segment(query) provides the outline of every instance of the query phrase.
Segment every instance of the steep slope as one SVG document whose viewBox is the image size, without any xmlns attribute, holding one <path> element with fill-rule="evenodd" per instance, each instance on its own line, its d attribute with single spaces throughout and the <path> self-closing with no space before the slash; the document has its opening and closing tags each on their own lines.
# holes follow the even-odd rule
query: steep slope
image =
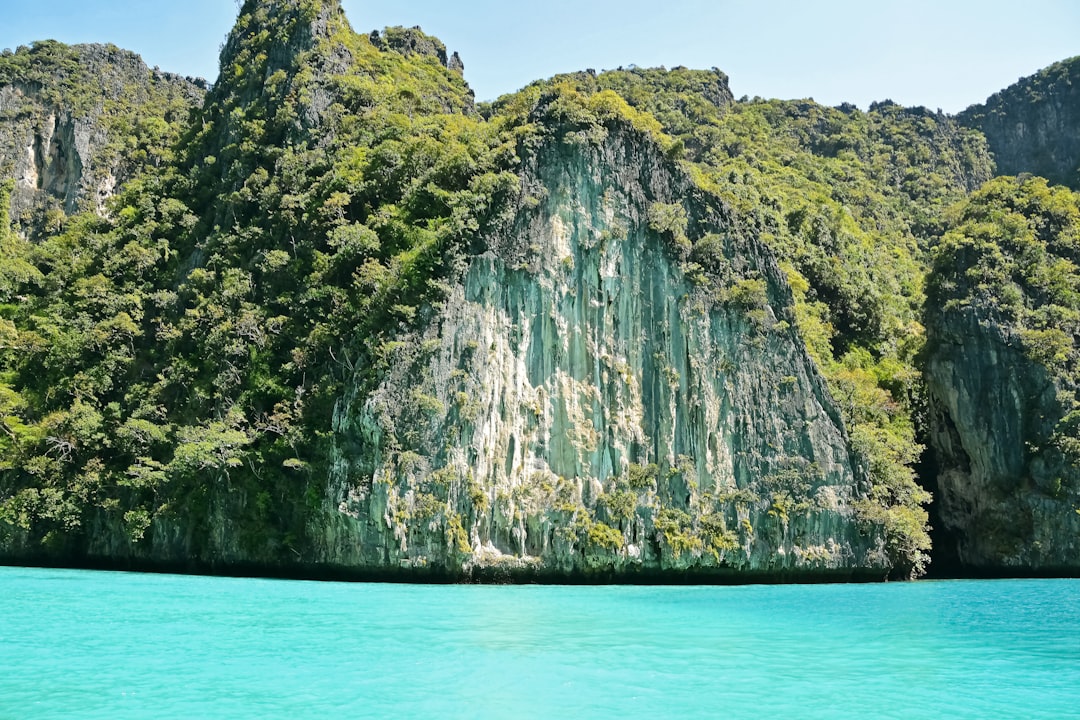
<svg viewBox="0 0 1080 720">
<path fill-rule="evenodd" d="M 927 252 L 941 233 L 940 212 L 993 175 L 984 137 L 942 114 L 883 102 L 864 112 L 850 106 L 827 108 L 810 101 L 733 100 L 721 72 L 632 68 L 601 73 L 583 72 L 535 83 L 518 96 L 499 100 L 489 112 L 512 112 L 514 104 L 552 88 L 568 88 L 595 98 L 616 92 L 641 113 L 638 124 L 664 136 L 667 154 L 682 161 L 697 183 L 725 199 L 742 223 L 753 228 L 775 253 L 794 290 L 796 322 L 812 356 L 825 375 L 851 435 L 873 467 L 874 492 L 893 537 L 915 558 L 929 546 L 924 505 L 930 497 L 916 483 L 914 470 L 926 438 L 925 388 L 917 358 L 925 337 L 922 326 L 923 282 L 929 263 Z"/>
<path fill-rule="evenodd" d="M 528 120 L 549 135 L 524 157 L 522 204 L 501 233 L 482 236 L 483 251 L 461 259 L 465 268 L 439 316 L 393 349 L 392 370 L 371 396 L 348 397 L 335 416 L 340 442 L 332 497 L 346 514 L 325 541 L 349 565 L 382 567 L 398 565 L 530 577 L 662 577 L 688 570 L 700 577 L 756 578 L 883 577 L 891 564 L 882 527 L 863 517 L 871 483 L 847 440 L 836 409 L 794 328 L 789 288 L 768 251 L 755 237 L 743 237 L 724 206 L 694 187 L 654 142 L 617 115 L 595 115 L 583 103 L 568 121 L 574 98 L 554 93 L 542 98 Z M 688 275 L 688 255 L 701 263 Z"/>
<path fill-rule="evenodd" d="M 23 231 L 44 226 L 55 232 L 65 216 L 84 210 L 103 211 L 104 203 L 120 185 L 148 166 L 158 166 L 168 161 L 170 149 L 191 109 L 200 103 L 206 86 L 201 82 L 149 69 L 137 55 L 112 46 L 96 45 L 65 46 L 54 41 L 42 41 L 0 57 L 0 175 L 16 180 L 10 200 L 12 215 Z"/>
<path fill-rule="evenodd" d="M 335 571 L 454 577 L 505 571 L 512 577 L 626 577 L 695 571 L 738 578 L 882 577 L 919 568 L 921 523 L 902 486 L 883 482 L 878 462 L 853 442 L 796 329 L 789 288 L 754 226 L 737 218 L 674 159 L 679 149 L 654 120 L 609 91 L 586 95 L 568 87 L 522 93 L 481 118 L 455 64 L 418 30 L 357 36 L 332 0 L 247 0 L 222 54 L 222 74 L 171 161 L 127 183 L 110 218 L 83 216 L 31 249 L 5 288 L 5 458 L 0 470 L 0 526 L 5 557 L 307 573 Z M 716 75 L 692 86 L 726 104 Z"/>
<path fill-rule="evenodd" d="M 1080 125 L 1080 56 L 1054 64 L 992 96 L 985 103 L 968 108 L 958 116 L 960 122 L 985 134 L 995 158 L 999 173 L 1005 175 L 1028 173 L 1044 177 L 1054 183 L 1080 189 L 1080 139 L 1076 130 Z"/>
<path fill-rule="evenodd" d="M 3 349 L 3 382 L 13 391 L 8 427 L 16 427 L 0 470 L 0 510 L 9 549 L 58 557 L 144 558 L 187 564 L 295 561 L 294 546 L 304 547 L 308 512 L 319 503 L 331 411 L 342 380 L 337 358 L 358 356 L 397 332 L 395 313 L 406 318 L 437 286 L 423 262 L 438 260 L 443 237 L 469 224 L 491 198 L 467 192 L 477 161 L 492 152 L 487 135 L 461 113 L 472 101 L 461 77 L 427 56 L 410 59 L 395 51 L 381 51 L 350 31 L 337 2 L 247 2 L 222 53 L 222 76 L 180 143 L 174 160 L 127 183 L 111 218 L 84 216 L 26 251 L 3 291 L 11 339 Z M 353 292 L 361 268 L 374 274 L 377 293 Z M 354 343 L 342 343 L 346 327 L 363 335 Z"/>
<path fill-rule="evenodd" d="M 936 455 L 942 521 L 957 537 L 959 561 L 969 567 L 998 572 L 1076 572 L 1080 567 L 1080 270 L 1080 197 L 1064 188 L 1048 188 L 1045 179 L 998 178 L 973 195 L 959 210 L 936 255 L 928 286 L 926 369 L 931 399 L 932 445 Z"/>
</svg>

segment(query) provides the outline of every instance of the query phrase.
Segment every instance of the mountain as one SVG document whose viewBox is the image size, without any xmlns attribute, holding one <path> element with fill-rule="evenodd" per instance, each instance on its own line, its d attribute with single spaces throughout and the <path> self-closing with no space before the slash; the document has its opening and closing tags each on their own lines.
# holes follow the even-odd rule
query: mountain
<svg viewBox="0 0 1080 720">
<path fill-rule="evenodd" d="M 1001 177 L 987 184 L 958 207 L 936 252 L 928 291 L 926 368 L 930 400 L 930 426 L 936 455 L 942 526 L 952 533 L 958 558 L 965 566 L 987 570 L 1072 572 L 1080 545 L 1080 375 L 1077 349 L 1080 333 L 1080 196 L 1063 187 L 1048 187 L 1046 179 Z"/>
<path fill-rule="evenodd" d="M 64 216 L 87 210 L 99 211 L 117 188 L 140 173 L 170 161 L 170 150 L 190 111 L 201 104 L 206 83 L 147 68 L 137 55 L 112 46 L 94 45 L 65 46 L 54 41 L 44 41 L 0 57 L 0 171 L 15 182 L 11 192 L 11 213 L 22 230 L 44 227 L 54 230 Z"/>
<path fill-rule="evenodd" d="M 1001 175 L 1028 173 L 1044 177 L 1053 183 L 1080 189 L 1080 141 L 1077 137 L 1076 130 L 1080 115 L 1080 55 L 1054 64 L 994 95 L 983 104 L 972 106 L 957 117 L 966 126 L 976 128 L 985 134 Z"/>
<path fill-rule="evenodd" d="M 634 581 L 883 579 L 921 575 L 930 559 L 928 489 L 938 493 L 935 520 L 967 567 L 1068 568 L 1073 458 L 1071 407 L 1061 395 L 1075 384 L 1075 328 L 1051 326 L 1071 308 L 1074 195 L 1031 182 L 996 180 L 986 134 L 960 118 L 884 102 L 863 111 L 802 101 L 734 100 L 722 71 L 634 68 L 556 76 L 490 103 L 475 104 L 456 54 L 418 28 L 356 34 L 334 0 L 247 0 L 221 53 L 221 75 L 211 88 L 146 69 L 122 51 L 72 48 L 44 42 L 0 60 L 0 99 L 33 85 L 39 115 L 85 107 L 103 148 L 85 168 L 107 168 L 116 186 L 77 178 L 31 191 L 21 170 L 9 170 L 12 215 L 0 215 L 0 558 L 10 561 L 357 578 Z M 996 443 L 1032 442 L 1047 451 L 999 472 L 1039 476 L 996 498 L 1000 518 L 1060 475 L 1055 504 L 1026 512 L 1046 552 L 1006 558 L 983 552 L 983 529 L 958 507 L 986 493 L 984 475 L 964 469 Z M 1001 216 L 994 191 L 1013 186 L 1052 196 L 1020 211 L 1043 250 L 1017 252 L 1018 313 L 1004 327 L 986 298 L 951 276 L 971 261 L 964 241 Z M 1035 435 L 972 425 L 994 413 L 970 386 L 1000 345 L 1020 348 L 1023 360 L 994 366 L 1056 392 Z M 80 69 L 150 82 L 121 112 L 92 93 Z M 26 130 L 0 120 L 0 157 L 24 157 Z M 1039 348 L 1013 343 L 1022 326 Z"/>
</svg>

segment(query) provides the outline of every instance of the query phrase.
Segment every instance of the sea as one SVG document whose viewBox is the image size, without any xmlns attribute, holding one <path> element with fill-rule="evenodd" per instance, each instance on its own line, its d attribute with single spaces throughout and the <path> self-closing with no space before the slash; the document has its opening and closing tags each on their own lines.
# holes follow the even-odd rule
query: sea
<svg viewBox="0 0 1080 720">
<path fill-rule="evenodd" d="M 0 719 L 246 718 L 781 718 L 1080 718 L 1080 580 L 921 581 L 912 583 L 748 586 L 523 586 L 355 584 L 0 567 Z"/>
</svg>

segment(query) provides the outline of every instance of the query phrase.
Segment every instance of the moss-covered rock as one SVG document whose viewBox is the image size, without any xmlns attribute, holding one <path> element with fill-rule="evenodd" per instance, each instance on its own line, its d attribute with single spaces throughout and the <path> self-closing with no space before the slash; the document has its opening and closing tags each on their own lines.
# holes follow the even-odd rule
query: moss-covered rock
<svg viewBox="0 0 1080 720">
<path fill-rule="evenodd" d="M 1080 564 L 1080 343 L 1080 197 L 1064 188 L 1050 188 L 1043 179 L 997 178 L 956 209 L 952 227 L 937 250 L 928 288 L 926 369 L 931 401 L 931 438 L 936 458 L 941 520 L 955 534 L 960 562 L 989 571 L 1041 570 L 1075 572 Z"/>
<path fill-rule="evenodd" d="M 110 45 L 66 45 L 53 41 L 42 41 L 0 56 L 0 173 L 16 181 L 10 198 L 12 215 L 22 232 L 56 232 L 66 216 L 87 210 L 103 213 L 106 201 L 121 185 L 138 174 L 172 161 L 172 148 L 192 109 L 200 105 L 207 85 L 201 80 L 186 78 L 148 68 L 137 55 Z"/>
<path fill-rule="evenodd" d="M 1080 57 L 1074 57 L 1054 64 L 993 95 L 984 103 L 972 106 L 958 116 L 960 122 L 985 134 L 1001 175 L 1028 173 L 1044 177 L 1056 184 L 1064 184 L 1075 190 L 1080 189 L 1080 140 L 1076 131 L 1080 123 Z"/>
</svg>

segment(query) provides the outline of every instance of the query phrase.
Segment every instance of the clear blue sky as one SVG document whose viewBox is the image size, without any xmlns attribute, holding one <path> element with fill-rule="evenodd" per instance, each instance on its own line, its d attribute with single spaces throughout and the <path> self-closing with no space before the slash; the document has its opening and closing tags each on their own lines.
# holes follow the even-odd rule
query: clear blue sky
<svg viewBox="0 0 1080 720">
<path fill-rule="evenodd" d="M 863 107 L 880 98 L 956 112 L 1052 62 L 1080 54 L 1080 3 L 1075 0 L 909 0 L 905 1 L 851 0 L 548 0 L 520 3 L 504 0 L 342 0 L 354 28 L 364 32 L 387 25 L 420 25 L 463 56 L 467 79 L 480 99 L 491 99 L 544 76 L 591 67 L 598 70 L 623 65 L 717 67 L 729 74 L 734 94 L 786 98 L 812 97 L 826 104 L 850 101 Z M 0 49 L 51 37 L 66 42 L 111 42 L 142 54 L 149 64 L 184 74 L 215 79 L 217 52 L 238 10 L 234 0 L 0 0 Z"/>
</svg>

